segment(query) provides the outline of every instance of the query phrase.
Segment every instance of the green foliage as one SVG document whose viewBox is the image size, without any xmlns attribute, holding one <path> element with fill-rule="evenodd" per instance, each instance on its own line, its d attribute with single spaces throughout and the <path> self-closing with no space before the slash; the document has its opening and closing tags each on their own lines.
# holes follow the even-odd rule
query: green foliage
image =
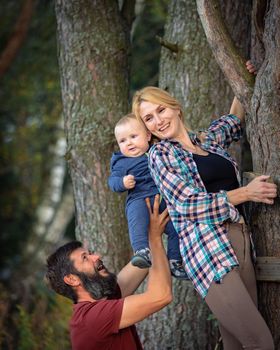
<svg viewBox="0 0 280 350">
<path fill-rule="evenodd" d="M 156 38 L 156 36 L 163 37 L 165 19 L 167 15 L 167 10 L 168 0 L 154 0 L 152 1 L 147 1 L 144 9 L 140 16 L 140 18 L 135 31 L 132 44 L 132 56 L 131 79 L 131 88 L 132 92 L 147 85 L 158 85 L 158 66 L 161 48 L 159 42 Z"/>
<path fill-rule="evenodd" d="M 61 109 L 59 75 L 56 54 L 56 25 L 53 1 L 41 0 L 36 2 L 27 37 L 16 58 L 2 79 L 2 88 L 0 92 L 0 181 L 0 203 L 1 209 L 0 220 L 2 231 L 0 238 L 0 266 L 13 265 L 19 260 L 20 250 L 30 233 L 36 209 L 41 199 L 48 178 L 51 156 L 51 146 L 55 141 L 58 120 L 61 116 Z M 1 18 L 0 42 L 7 43 L 14 28 L 15 23 L 20 13 L 23 2 L 15 0 L 1 3 Z"/>
<path fill-rule="evenodd" d="M 25 310 L 22 306 L 18 305 L 18 312 L 19 310 L 18 318 L 18 322 L 19 340 L 18 349 L 21 350 L 31 350 L 35 349 L 35 340 L 32 331 L 32 326 L 31 317 Z"/>
<path fill-rule="evenodd" d="M 37 285 L 32 292 L 33 297 L 28 307 L 19 303 L 15 309 L 4 307 L 6 305 L 12 305 L 12 300 L 7 292 L 0 284 L 0 295 L 1 299 L 0 308 L 0 349 L 7 349 L 30 350 L 66 350 L 71 349 L 69 331 L 69 320 L 71 316 L 72 309 L 72 305 L 71 301 L 63 297 L 48 291 L 41 285 Z"/>
</svg>

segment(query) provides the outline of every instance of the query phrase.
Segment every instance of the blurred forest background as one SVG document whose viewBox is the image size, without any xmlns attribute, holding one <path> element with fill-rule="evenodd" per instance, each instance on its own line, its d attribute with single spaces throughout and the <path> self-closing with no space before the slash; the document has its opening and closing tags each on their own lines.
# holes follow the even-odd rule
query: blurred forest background
<svg viewBox="0 0 280 350">
<path fill-rule="evenodd" d="M 234 94 L 241 100 L 247 111 L 246 128 L 249 144 L 246 140 L 231 150 L 239 162 L 242 171 L 253 170 L 258 173 L 268 173 L 279 182 L 280 164 L 279 142 L 280 138 L 279 103 L 279 77 L 280 8 L 279 1 L 235 0 L 170 0 L 20 0 L 1 1 L 0 54 L 0 124 L 1 227 L 0 244 L 0 349 L 41 350 L 71 349 L 67 325 L 71 314 L 71 302 L 52 293 L 44 282 L 45 259 L 54 248 L 69 240 L 77 238 L 103 253 L 105 262 L 115 272 L 129 259 L 131 253 L 124 214 L 124 197 L 110 192 L 107 183 L 110 156 L 115 147 L 113 127 L 118 118 L 129 111 L 129 101 L 135 90 L 147 85 L 158 85 L 177 97 L 183 105 L 186 121 L 195 129 L 207 126 L 212 119 L 228 112 Z M 174 281 L 174 301 L 171 305 L 137 326 L 145 349 L 174 350 L 209 350 L 222 348 L 215 320 L 188 282 Z M 250 205 L 248 209 L 250 225 L 253 230 L 258 254 L 262 257 L 280 257 L 280 204 L 278 198 L 274 206 Z M 279 283 L 274 280 L 264 281 L 259 278 L 260 309 L 272 330 L 276 343 L 280 346 L 279 320 L 280 316 Z M 202 11 L 205 3 L 221 5 L 221 17 L 226 21 L 226 32 L 219 31 L 223 25 L 218 16 L 209 26 L 206 37 L 201 21 L 205 25 L 208 13 Z M 246 70 L 244 63 L 250 56 L 259 70 L 255 82 Z M 222 42 L 229 35 L 233 41 Z"/>
</svg>

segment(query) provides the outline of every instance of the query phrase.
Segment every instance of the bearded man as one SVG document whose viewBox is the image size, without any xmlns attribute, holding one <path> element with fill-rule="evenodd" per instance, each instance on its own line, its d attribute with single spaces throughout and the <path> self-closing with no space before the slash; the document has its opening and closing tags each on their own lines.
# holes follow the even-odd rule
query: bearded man
<svg viewBox="0 0 280 350">
<path fill-rule="evenodd" d="M 152 257 L 152 266 L 149 270 L 149 278 L 146 291 L 142 294 L 132 295 L 146 276 L 149 269 L 140 269 L 128 264 L 116 275 L 108 271 L 101 260 L 101 255 L 83 248 L 81 243 L 77 241 L 71 242 L 61 247 L 47 259 L 47 271 L 46 276 L 52 288 L 58 293 L 73 300 L 74 304 L 70 328 L 72 346 L 73 350 L 140 350 L 142 347 L 134 325 L 171 302 L 172 298 L 171 278 L 168 263 L 162 241 L 162 234 L 169 219 L 167 211 L 159 215 L 159 196 L 157 195 L 154 202 L 153 212 L 147 199 L 147 204 L 150 215 L 149 240 Z"/>
</svg>

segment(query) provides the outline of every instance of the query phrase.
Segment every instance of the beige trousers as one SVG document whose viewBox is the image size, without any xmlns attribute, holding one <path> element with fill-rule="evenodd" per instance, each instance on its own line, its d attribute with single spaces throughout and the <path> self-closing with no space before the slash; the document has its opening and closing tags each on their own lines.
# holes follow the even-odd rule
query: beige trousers
<svg viewBox="0 0 280 350">
<path fill-rule="evenodd" d="M 257 294 L 254 268 L 251 260 L 250 241 L 249 235 L 245 224 L 234 223 L 229 225 L 229 238 L 236 254 L 240 266 L 227 274 L 220 285 L 214 282 L 212 282 L 205 300 L 211 310 L 219 322 L 219 326 L 223 341 L 224 350 L 236 350 L 240 349 L 255 350 L 270 350 L 274 349 L 273 340 L 269 329 L 257 308 Z"/>
</svg>

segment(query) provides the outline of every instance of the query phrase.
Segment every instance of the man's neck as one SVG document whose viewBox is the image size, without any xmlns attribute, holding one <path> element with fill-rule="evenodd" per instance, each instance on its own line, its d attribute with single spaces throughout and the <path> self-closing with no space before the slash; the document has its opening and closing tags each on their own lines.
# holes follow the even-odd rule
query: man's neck
<svg viewBox="0 0 280 350">
<path fill-rule="evenodd" d="M 78 300 L 78 304 L 80 302 L 95 302 L 100 301 L 95 299 L 86 291 L 84 290 L 80 290 L 82 291 L 77 291 Z M 101 298 L 103 299 L 99 299 L 101 300 L 108 299 L 106 298 Z"/>
<path fill-rule="evenodd" d="M 81 289 L 76 291 L 77 295 L 78 302 L 95 302 L 98 301 L 93 298 L 92 297 L 87 291 L 81 288 Z"/>
</svg>

